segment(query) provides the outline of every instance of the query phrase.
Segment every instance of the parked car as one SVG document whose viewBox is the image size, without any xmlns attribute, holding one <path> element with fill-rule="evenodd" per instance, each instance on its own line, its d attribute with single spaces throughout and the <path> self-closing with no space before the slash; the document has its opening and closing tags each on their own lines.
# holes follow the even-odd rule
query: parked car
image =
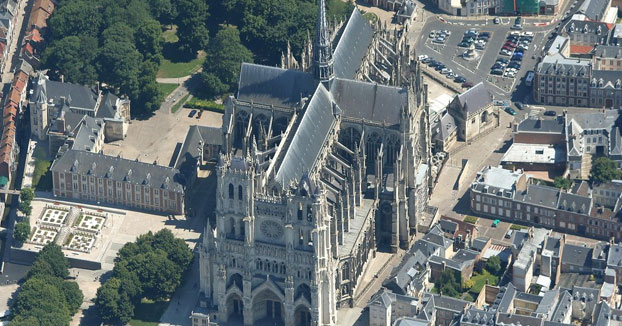
<svg viewBox="0 0 622 326">
<path fill-rule="evenodd" d="M 449 36 L 451 35 L 451 31 L 447 30 L 442 30 L 442 32 L 441 30 L 442 34 L 447 35 L 445 36 Z"/>
<path fill-rule="evenodd" d="M 485 49 L 485 45 L 487 44 L 483 43 L 476 43 L 475 46 L 476 49 L 483 50 Z"/>
<path fill-rule="evenodd" d="M 437 71 L 441 71 L 441 70 L 446 68 L 446 66 L 445 65 L 441 63 L 442 64 L 438 64 L 440 65 L 436 66 L 435 70 Z"/>
<path fill-rule="evenodd" d="M 523 110 L 524 108 L 524 104 L 521 102 L 515 102 L 516 107 L 520 110 Z"/>
<path fill-rule="evenodd" d="M 438 37 L 433 40 L 434 43 L 443 43 L 445 42 L 445 38 L 441 36 L 442 37 Z"/>
<path fill-rule="evenodd" d="M 494 69 L 489 72 L 493 75 L 499 75 L 499 76 L 503 74 L 503 70 L 501 69 Z"/>
<path fill-rule="evenodd" d="M 508 64 L 509 62 L 509 60 L 504 58 L 499 58 L 498 57 L 497 62 L 501 62 L 505 64 Z"/>
<path fill-rule="evenodd" d="M 434 68 L 438 66 L 441 63 L 433 59 L 428 62 L 428 66 Z"/>
<path fill-rule="evenodd" d="M 512 24 L 511 29 L 516 30 L 522 30 L 522 25 L 513 25 Z"/>
<path fill-rule="evenodd" d="M 501 21 L 499 17 L 495 17 L 493 20 L 493 23 L 496 24 L 500 24 Z"/>
<path fill-rule="evenodd" d="M 470 46 L 470 44 L 468 42 L 464 41 L 461 42 L 457 45 L 460 47 L 465 47 L 465 48 Z"/>
<path fill-rule="evenodd" d="M 511 62 L 507 67 L 509 68 L 520 69 L 521 65 L 519 63 L 515 62 Z"/>
<path fill-rule="evenodd" d="M 515 110 L 508 106 L 509 107 L 505 107 L 504 111 L 511 115 L 515 115 L 518 113 Z"/>
<path fill-rule="evenodd" d="M 522 24 L 522 20 L 520 16 L 518 16 L 515 20 L 514 24 L 516 25 L 520 25 Z"/>
<path fill-rule="evenodd" d="M 436 38 L 436 33 L 435 31 L 431 31 L 429 34 L 429 38 Z"/>
<path fill-rule="evenodd" d="M 510 239 L 513 233 L 513 230 L 508 230 L 509 231 L 505 234 L 505 238 L 507 239 Z"/>
<path fill-rule="evenodd" d="M 193 111 L 192 109 L 188 115 L 189 119 L 190 118 L 194 117 L 197 112 L 197 110 L 193 109 Z"/>
<path fill-rule="evenodd" d="M 462 87 L 463 88 L 470 88 L 474 86 L 472 82 L 465 82 L 461 85 Z"/>
<path fill-rule="evenodd" d="M 491 70 L 503 69 L 504 68 L 501 64 L 497 63 L 495 63 L 491 68 Z"/>
<path fill-rule="evenodd" d="M 548 110 L 543 113 L 546 116 L 555 116 L 557 115 L 555 111 L 551 110 Z"/>
<path fill-rule="evenodd" d="M 461 76 L 457 76 L 454 78 L 454 82 L 461 83 L 462 83 L 466 82 L 466 78 L 465 78 Z"/>
<path fill-rule="evenodd" d="M 499 54 L 507 56 L 510 56 L 512 54 L 510 50 L 506 49 L 502 49 L 499 53 Z"/>
<path fill-rule="evenodd" d="M 419 55 L 418 58 L 420 61 L 425 60 L 423 59 L 427 59 L 429 58 L 428 55 Z"/>
</svg>

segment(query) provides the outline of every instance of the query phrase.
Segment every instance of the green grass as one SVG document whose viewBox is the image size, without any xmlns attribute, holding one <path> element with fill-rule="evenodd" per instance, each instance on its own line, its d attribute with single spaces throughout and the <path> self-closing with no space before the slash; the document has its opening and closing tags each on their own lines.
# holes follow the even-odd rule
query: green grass
<svg viewBox="0 0 622 326">
<path fill-rule="evenodd" d="M 164 98 L 165 98 L 175 90 L 179 85 L 177 84 L 169 84 L 159 83 L 157 84 L 160 92 Z"/>
<path fill-rule="evenodd" d="M 480 274 L 474 272 L 472 277 L 470 278 L 472 279 L 474 283 L 472 287 L 470 288 L 469 292 L 473 293 L 478 294 L 486 283 L 486 279 L 487 280 L 489 281 L 489 285 L 497 285 L 499 278 L 498 276 L 490 274 L 486 269 L 483 269 L 482 273 Z"/>
<path fill-rule="evenodd" d="M 52 174 L 49 170 L 51 162 L 48 158 L 47 152 L 43 145 L 38 144 L 34 151 L 33 155 L 35 159 L 35 166 L 32 179 L 32 185 L 36 190 L 43 191 L 51 191 L 53 186 L 52 181 Z"/>
<path fill-rule="evenodd" d="M 159 69 L 157 76 L 159 78 L 174 78 L 183 77 L 191 74 L 195 72 L 200 69 L 202 65 L 205 60 L 205 52 L 200 52 L 198 56 L 194 59 L 186 62 L 174 62 L 168 59 L 164 58 L 161 63 Z"/>
<path fill-rule="evenodd" d="M 162 315 L 168 306 L 169 302 L 162 302 L 158 301 L 156 302 L 146 299 L 142 299 L 140 304 L 136 305 L 134 312 L 134 318 L 130 321 L 129 325 L 134 326 L 157 326 L 159 322 Z"/>
<path fill-rule="evenodd" d="M 177 112 L 187 100 L 189 96 L 189 94 L 187 94 L 177 102 L 171 109 L 172 113 L 173 113 Z"/>
<path fill-rule="evenodd" d="M 528 227 L 526 226 L 516 224 L 512 224 L 510 227 L 511 230 L 517 230 L 528 229 Z"/>
<path fill-rule="evenodd" d="M 476 224 L 478 220 L 478 218 L 474 216 L 470 216 L 470 215 L 465 217 L 464 222 L 472 224 Z"/>
<path fill-rule="evenodd" d="M 76 220 L 74 224 L 74 226 L 79 226 L 84 216 L 83 214 L 80 214 L 78 218 Z"/>
<path fill-rule="evenodd" d="M 176 33 L 177 31 L 177 26 L 173 25 L 171 29 L 168 29 L 162 33 L 163 38 L 165 43 L 176 43 L 179 39 L 179 38 Z"/>
</svg>

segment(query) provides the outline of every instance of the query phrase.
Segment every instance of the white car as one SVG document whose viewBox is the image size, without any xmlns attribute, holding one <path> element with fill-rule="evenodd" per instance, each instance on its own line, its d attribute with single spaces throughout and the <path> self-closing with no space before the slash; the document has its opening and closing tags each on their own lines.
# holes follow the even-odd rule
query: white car
<svg viewBox="0 0 622 326">
<path fill-rule="evenodd" d="M 431 31 L 429 35 L 429 38 L 434 38 L 436 37 L 436 33 L 435 31 Z"/>
<path fill-rule="evenodd" d="M 424 60 L 429 58 L 428 55 L 419 55 L 418 58 L 418 60 Z"/>
</svg>

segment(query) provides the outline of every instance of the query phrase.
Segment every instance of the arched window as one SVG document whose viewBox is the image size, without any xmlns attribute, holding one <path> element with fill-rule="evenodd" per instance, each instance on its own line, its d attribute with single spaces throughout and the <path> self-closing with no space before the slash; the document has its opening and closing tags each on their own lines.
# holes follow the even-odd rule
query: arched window
<svg viewBox="0 0 622 326">
<path fill-rule="evenodd" d="M 273 265 L 272 265 L 273 267 L 272 272 L 274 273 L 278 273 L 279 271 L 279 266 L 277 262 L 275 261 L 273 261 Z"/>
<path fill-rule="evenodd" d="M 264 266 L 264 270 L 268 272 L 270 271 L 270 262 L 267 260 L 265 260 Z"/>
<path fill-rule="evenodd" d="M 240 234 L 243 238 L 245 235 L 245 228 L 244 221 L 242 220 L 238 221 L 240 222 L 239 228 L 240 232 Z"/>
<path fill-rule="evenodd" d="M 257 259 L 256 264 L 256 268 L 257 270 L 261 270 L 263 269 L 262 262 L 260 259 Z"/>
<path fill-rule="evenodd" d="M 234 188 L 233 184 L 229 184 L 229 199 L 234 199 Z"/>
<path fill-rule="evenodd" d="M 243 198 L 243 189 L 241 185 L 239 185 L 238 188 L 238 200 L 242 200 Z"/>
<path fill-rule="evenodd" d="M 282 261 L 281 266 L 281 274 L 286 274 L 286 267 L 284 263 Z"/>
</svg>

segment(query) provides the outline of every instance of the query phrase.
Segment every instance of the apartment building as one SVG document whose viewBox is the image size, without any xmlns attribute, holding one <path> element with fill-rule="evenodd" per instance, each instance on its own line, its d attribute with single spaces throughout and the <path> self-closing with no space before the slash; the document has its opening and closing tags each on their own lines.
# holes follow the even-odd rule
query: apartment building
<svg viewBox="0 0 622 326">
<path fill-rule="evenodd" d="M 589 90 L 591 79 L 592 64 L 590 60 L 580 59 L 570 59 L 565 57 L 560 53 L 556 53 L 544 57 L 542 61 L 536 66 L 533 90 L 534 99 L 541 104 L 567 106 L 577 106 L 586 107 L 590 104 L 589 97 L 590 95 Z"/>
<path fill-rule="evenodd" d="M 135 208 L 173 214 L 184 214 L 184 187 L 178 170 L 172 168 L 114 157 L 86 151 L 70 149 L 54 161 L 50 169 L 53 176 L 53 192 L 54 196 L 127 206 Z"/>
<path fill-rule="evenodd" d="M 590 189 L 586 185 L 565 191 L 552 187 L 542 185 L 532 184 L 529 176 L 519 171 L 511 171 L 496 167 L 487 166 L 479 172 L 470 189 L 470 203 L 471 209 L 475 214 L 553 229 L 557 231 L 606 240 L 613 237 L 618 240 L 622 239 L 622 225 L 614 212 L 609 209 L 594 205 Z"/>
</svg>

